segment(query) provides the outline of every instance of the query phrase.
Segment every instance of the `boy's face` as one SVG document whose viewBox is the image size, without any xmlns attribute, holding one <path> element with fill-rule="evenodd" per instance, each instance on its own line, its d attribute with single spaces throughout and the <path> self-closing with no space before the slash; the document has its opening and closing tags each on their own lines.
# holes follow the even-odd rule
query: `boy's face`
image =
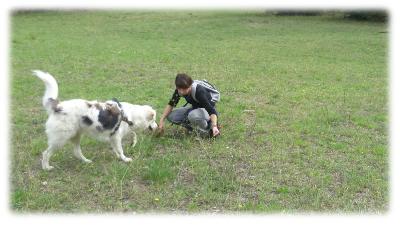
<svg viewBox="0 0 400 225">
<path fill-rule="evenodd" d="M 177 88 L 179 95 L 184 96 L 186 96 L 190 93 L 191 89 L 190 87 L 188 88 Z"/>
</svg>

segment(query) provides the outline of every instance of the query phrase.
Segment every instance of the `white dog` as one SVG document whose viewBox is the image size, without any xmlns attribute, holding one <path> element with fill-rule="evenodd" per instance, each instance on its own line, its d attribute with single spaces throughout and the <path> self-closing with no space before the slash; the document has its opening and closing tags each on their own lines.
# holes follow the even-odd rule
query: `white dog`
<svg viewBox="0 0 400 225">
<path fill-rule="evenodd" d="M 135 130 L 140 129 L 146 129 L 155 130 L 158 124 L 155 122 L 156 112 L 149 106 L 144 106 L 134 105 L 124 102 L 120 103 L 116 100 L 103 102 L 93 101 L 89 101 L 81 99 L 74 99 L 60 102 L 58 99 L 58 86 L 56 81 L 52 75 L 38 70 L 32 72 L 44 82 L 46 88 L 43 98 L 42 103 L 49 116 L 46 125 L 46 132 L 48 139 L 48 148 L 42 153 L 42 168 L 50 171 L 53 167 L 49 165 L 49 160 L 55 150 L 60 148 L 70 141 L 74 144 L 74 155 L 85 162 L 88 163 L 92 162 L 83 155 L 80 146 L 81 135 L 85 133 L 101 141 L 109 142 L 113 150 L 117 156 L 124 161 L 128 162 L 132 160 L 124 155 L 122 145 L 122 139 L 130 133 L 133 133 L 133 145 L 136 144 L 136 135 Z"/>
</svg>

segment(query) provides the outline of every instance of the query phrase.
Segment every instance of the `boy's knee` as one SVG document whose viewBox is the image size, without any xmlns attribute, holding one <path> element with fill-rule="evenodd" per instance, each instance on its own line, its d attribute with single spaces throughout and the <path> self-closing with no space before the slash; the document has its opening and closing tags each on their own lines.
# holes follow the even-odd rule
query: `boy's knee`
<svg viewBox="0 0 400 225">
<path fill-rule="evenodd" d="M 192 111 L 188 114 L 188 120 L 189 120 L 191 124 L 199 125 L 202 126 L 202 125 L 206 126 L 207 124 L 207 122 L 210 118 L 206 110 L 202 108 L 201 109 L 197 109 Z"/>
<path fill-rule="evenodd" d="M 167 121 L 172 122 L 173 122 L 173 115 L 170 115 L 173 113 L 171 113 L 166 117 Z"/>
<path fill-rule="evenodd" d="M 188 120 L 191 121 L 205 120 L 206 118 L 206 117 L 205 113 L 209 114 L 206 112 L 204 113 L 202 109 L 194 109 L 196 110 L 192 110 L 188 115 Z"/>
<path fill-rule="evenodd" d="M 173 114 L 171 115 L 172 114 L 168 115 L 166 119 L 171 123 L 175 124 L 179 124 L 182 123 L 183 119 L 176 115 Z"/>
</svg>

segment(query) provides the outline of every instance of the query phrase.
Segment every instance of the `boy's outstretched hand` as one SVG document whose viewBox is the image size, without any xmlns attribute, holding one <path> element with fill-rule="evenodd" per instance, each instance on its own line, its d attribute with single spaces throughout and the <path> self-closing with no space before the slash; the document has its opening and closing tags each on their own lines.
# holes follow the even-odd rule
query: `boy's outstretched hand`
<svg viewBox="0 0 400 225">
<path fill-rule="evenodd" d="M 215 137 L 221 134 L 220 133 L 220 132 L 217 126 L 215 126 L 212 128 L 213 136 L 214 137 Z"/>
<path fill-rule="evenodd" d="M 163 126 L 159 126 L 156 131 L 155 136 L 158 137 L 162 136 L 164 134 L 164 130 Z"/>
</svg>

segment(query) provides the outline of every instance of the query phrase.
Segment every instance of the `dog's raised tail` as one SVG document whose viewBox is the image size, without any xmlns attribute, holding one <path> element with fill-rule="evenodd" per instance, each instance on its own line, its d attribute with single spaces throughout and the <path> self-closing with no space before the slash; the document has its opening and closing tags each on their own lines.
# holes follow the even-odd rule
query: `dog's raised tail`
<svg viewBox="0 0 400 225">
<path fill-rule="evenodd" d="M 33 70 L 33 75 L 37 76 L 39 78 L 44 82 L 45 86 L 45 92 L 42 101 L 43 106 L 44 106 L 49 113 L 52 112 L 56 111 L 56 105 L 58 102 L 57 97 L 58 99 L 58 85 L 54 77 L 48 73 L 38 70 Z"/>
</svg>

